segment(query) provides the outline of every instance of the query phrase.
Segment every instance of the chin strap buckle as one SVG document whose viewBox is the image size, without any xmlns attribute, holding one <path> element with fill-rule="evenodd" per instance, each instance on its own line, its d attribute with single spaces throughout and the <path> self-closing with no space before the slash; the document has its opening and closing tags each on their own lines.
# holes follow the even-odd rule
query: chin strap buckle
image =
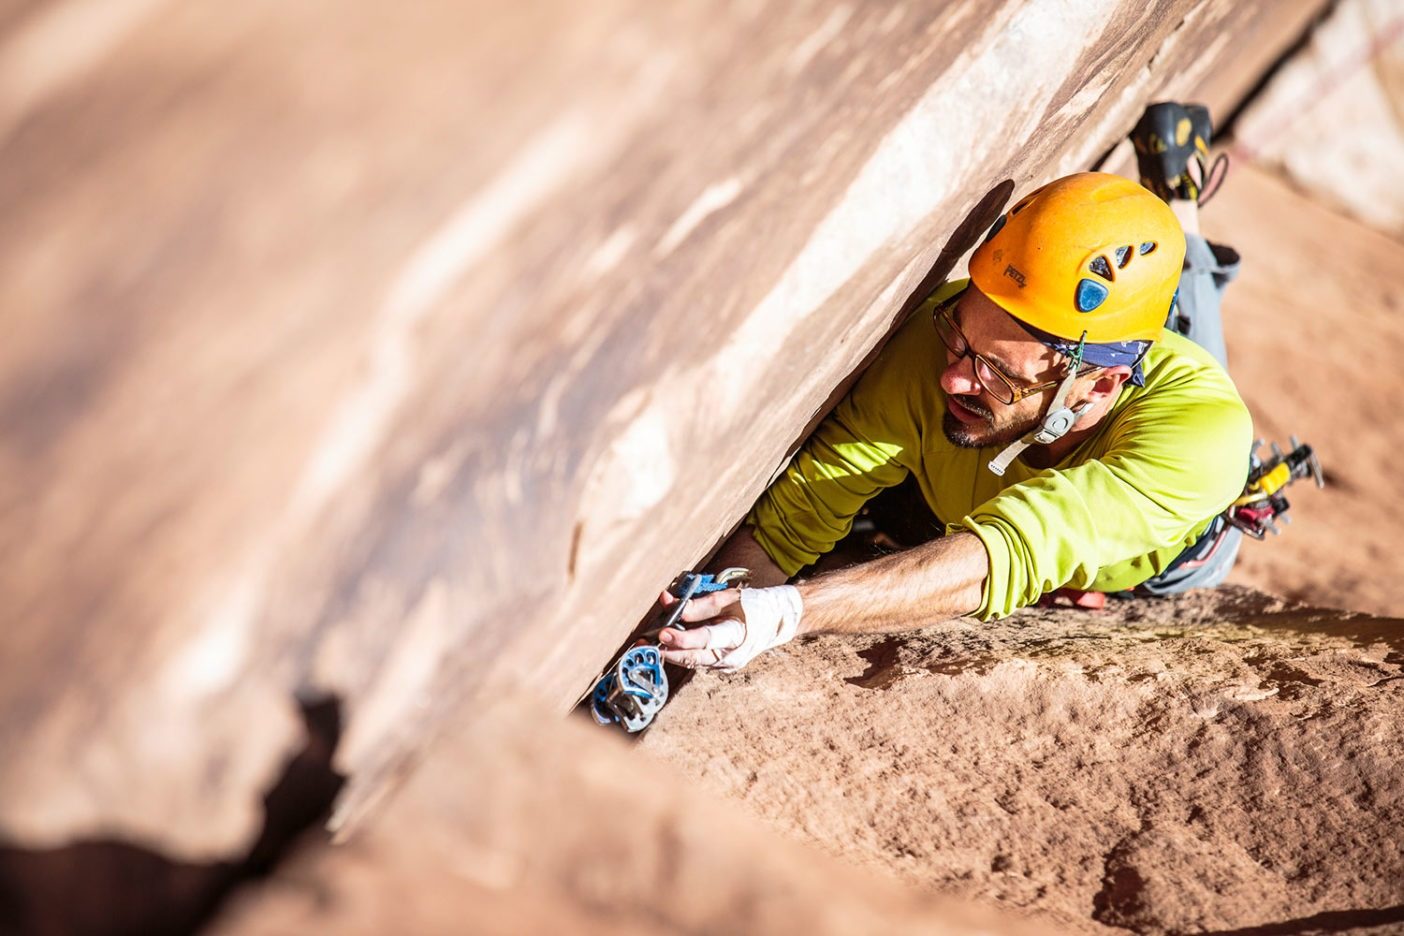
<svg viewBox="0 0 1404 936">
<path fill-rule="evenodd" d="M 1086 338 L 1085 332 L 1083 337 L 1069 359 L 1066 374 L 1038 427 L 1009 445 L 988 463 L 989 470 L 997 476 L 1003 476 L 1012 462 L 1027 448 L 1035 444 L 1047 445 L 1060 439 L 1073 429 L 1077 422 L 1092 406 L 1088 402 L 1076 407 L 1067 406 L 1066 401 L 1079 374 Z"/>
</svg>

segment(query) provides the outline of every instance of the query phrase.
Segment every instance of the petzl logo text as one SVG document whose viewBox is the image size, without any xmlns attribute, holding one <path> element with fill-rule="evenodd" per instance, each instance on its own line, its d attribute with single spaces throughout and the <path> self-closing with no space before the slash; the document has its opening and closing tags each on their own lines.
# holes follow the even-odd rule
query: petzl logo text
<svg viewBox="0 0 1404 936">
<path fill-rule="evenodd" d="M 1014 280 L 1021 289 L 1026 286 L 1026 280 L 1025 275 L 1011 264 L 1006 266 L 1004 271 L 1004 275 Z"/>
</svg>

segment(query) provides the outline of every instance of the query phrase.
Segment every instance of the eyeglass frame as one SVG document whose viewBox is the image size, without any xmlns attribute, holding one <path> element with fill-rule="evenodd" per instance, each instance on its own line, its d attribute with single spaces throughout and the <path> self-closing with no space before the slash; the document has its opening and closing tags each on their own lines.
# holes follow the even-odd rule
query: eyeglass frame
<svg viewBox="0 0 1404 936">
<path fill-rule="evenodd" d="M 1011 406 L 1029 397 L 1060 385 L 1066 379 L 1069 362 L 1064 365 L 1064 374 L 1058 378 L 1027 386 L 1006 373 L 992 361 L 974 350 L 951 311 L 964 294 L 964 289 L 939 303 L 932 309 L 933 323 L 939 338 L 950 354 L 958 355 L 956 361 L 947 365 L 952 366 L 968 357 L 974 360 L 973 373 L 978 384 L 999 402 Z M 980 376 L 980 365 L 985 367 L 1007 386 L 1012 396 L 1007 402 Z M 949 343 L 941 326 L 942 319 L 948 323 L 955 334 L 964 345 L 964 351 L 959 351 Z M 1088 365 L 1078 371 L 1077 377 L 1083 377 L 1101 368 L 1097 365 Z"/>
</svg>

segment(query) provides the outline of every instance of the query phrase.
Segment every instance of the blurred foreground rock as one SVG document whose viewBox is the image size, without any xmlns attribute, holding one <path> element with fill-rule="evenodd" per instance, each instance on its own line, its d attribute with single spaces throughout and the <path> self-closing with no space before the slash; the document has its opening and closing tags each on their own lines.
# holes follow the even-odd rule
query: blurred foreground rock
<svg viewBox="0 0 1404 936">
<path fill-rule="evenodd" d="M 1036 911 L 1076 931 L 1307 933 L 1404 922 L 1404 622 L 1295 605 L 1238 587 L 1163 601 L 1112 602 L 1106 612 L 1026 610 L 1001 623 L 953 622 L 906 636 L 806 640 L 766 656 L 735 677 L 701 675 L 680 691 L 643 740 L 643 751 L 667 758 L 720 794 L 735 797 L 789 835 L 862 865 L 884 869 L 934 892 Z"/>
<path fill-rule="evenodd" d="M 220 5 L 74 1 L 18 7 L 2 21 L 0 120 L 4 342 L 0 342 L 0 751 L 0 840 L 23 850 L 112 840 L 196 862 L 242 853 L 260 826 L 261 799 L 301 740 L 295 696 L 339 698 L 345 718 L 336 767 L 350 778 L 337 818 L 343 828 L 464 701 L 538 694 L 558 711 L 568 708 L 673 573 L 697 560 L 738 520 L 838 385 L 879 341 L 929 271 L 942 276 L 1012 192 L 1089 164 L 1131 125 L 1147 99 L 1194 94 L 1220 107 L 1237 99 L 1322 2 L 979 0 L 904 6 L 531 1 L 523 3 L 252 2 Z"/>
<path fill-rule="evenodd" d="M 250 887 L 228 910 L 213 932 L 229 936 L 323 932 L 354 934 L 469 932 L 479 934 L 563 933 L 580 934 L 689 933 L 932 934 L 1047 933 L 1050 929 L 910 889 L 880 874 L 855 870 L 773 834 L 729 803 L 657 764 L 614 734 L 578 719 L 564 724 L 548 709 L 503 711 L 433 745 L 424 764 L 390 802 L 345 845 L 311 844 L 268 882 Z"/>
</svg>

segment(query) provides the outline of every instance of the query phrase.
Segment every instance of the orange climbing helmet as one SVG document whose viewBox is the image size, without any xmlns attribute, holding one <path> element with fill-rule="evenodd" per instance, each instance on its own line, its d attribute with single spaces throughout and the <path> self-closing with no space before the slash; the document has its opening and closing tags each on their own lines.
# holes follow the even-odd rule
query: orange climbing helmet
<svg viewBox="0 0 1404 936">
<path fill-rule="evenodd" d="M 1085 172 L 1058 179 L 1027 195 L 996 222 L 985 242 L 973 253 L 969 266 L 971 280 L 984 294 L 1017 319 L 1044 332 L 1073 341 L 1100 343 L 1155 340 L 1165 324 L 1181 273 L 1185 250 L 1184 232 L 1169 206 L 1141 185 L 1110 173 Z"/>
</svg>

